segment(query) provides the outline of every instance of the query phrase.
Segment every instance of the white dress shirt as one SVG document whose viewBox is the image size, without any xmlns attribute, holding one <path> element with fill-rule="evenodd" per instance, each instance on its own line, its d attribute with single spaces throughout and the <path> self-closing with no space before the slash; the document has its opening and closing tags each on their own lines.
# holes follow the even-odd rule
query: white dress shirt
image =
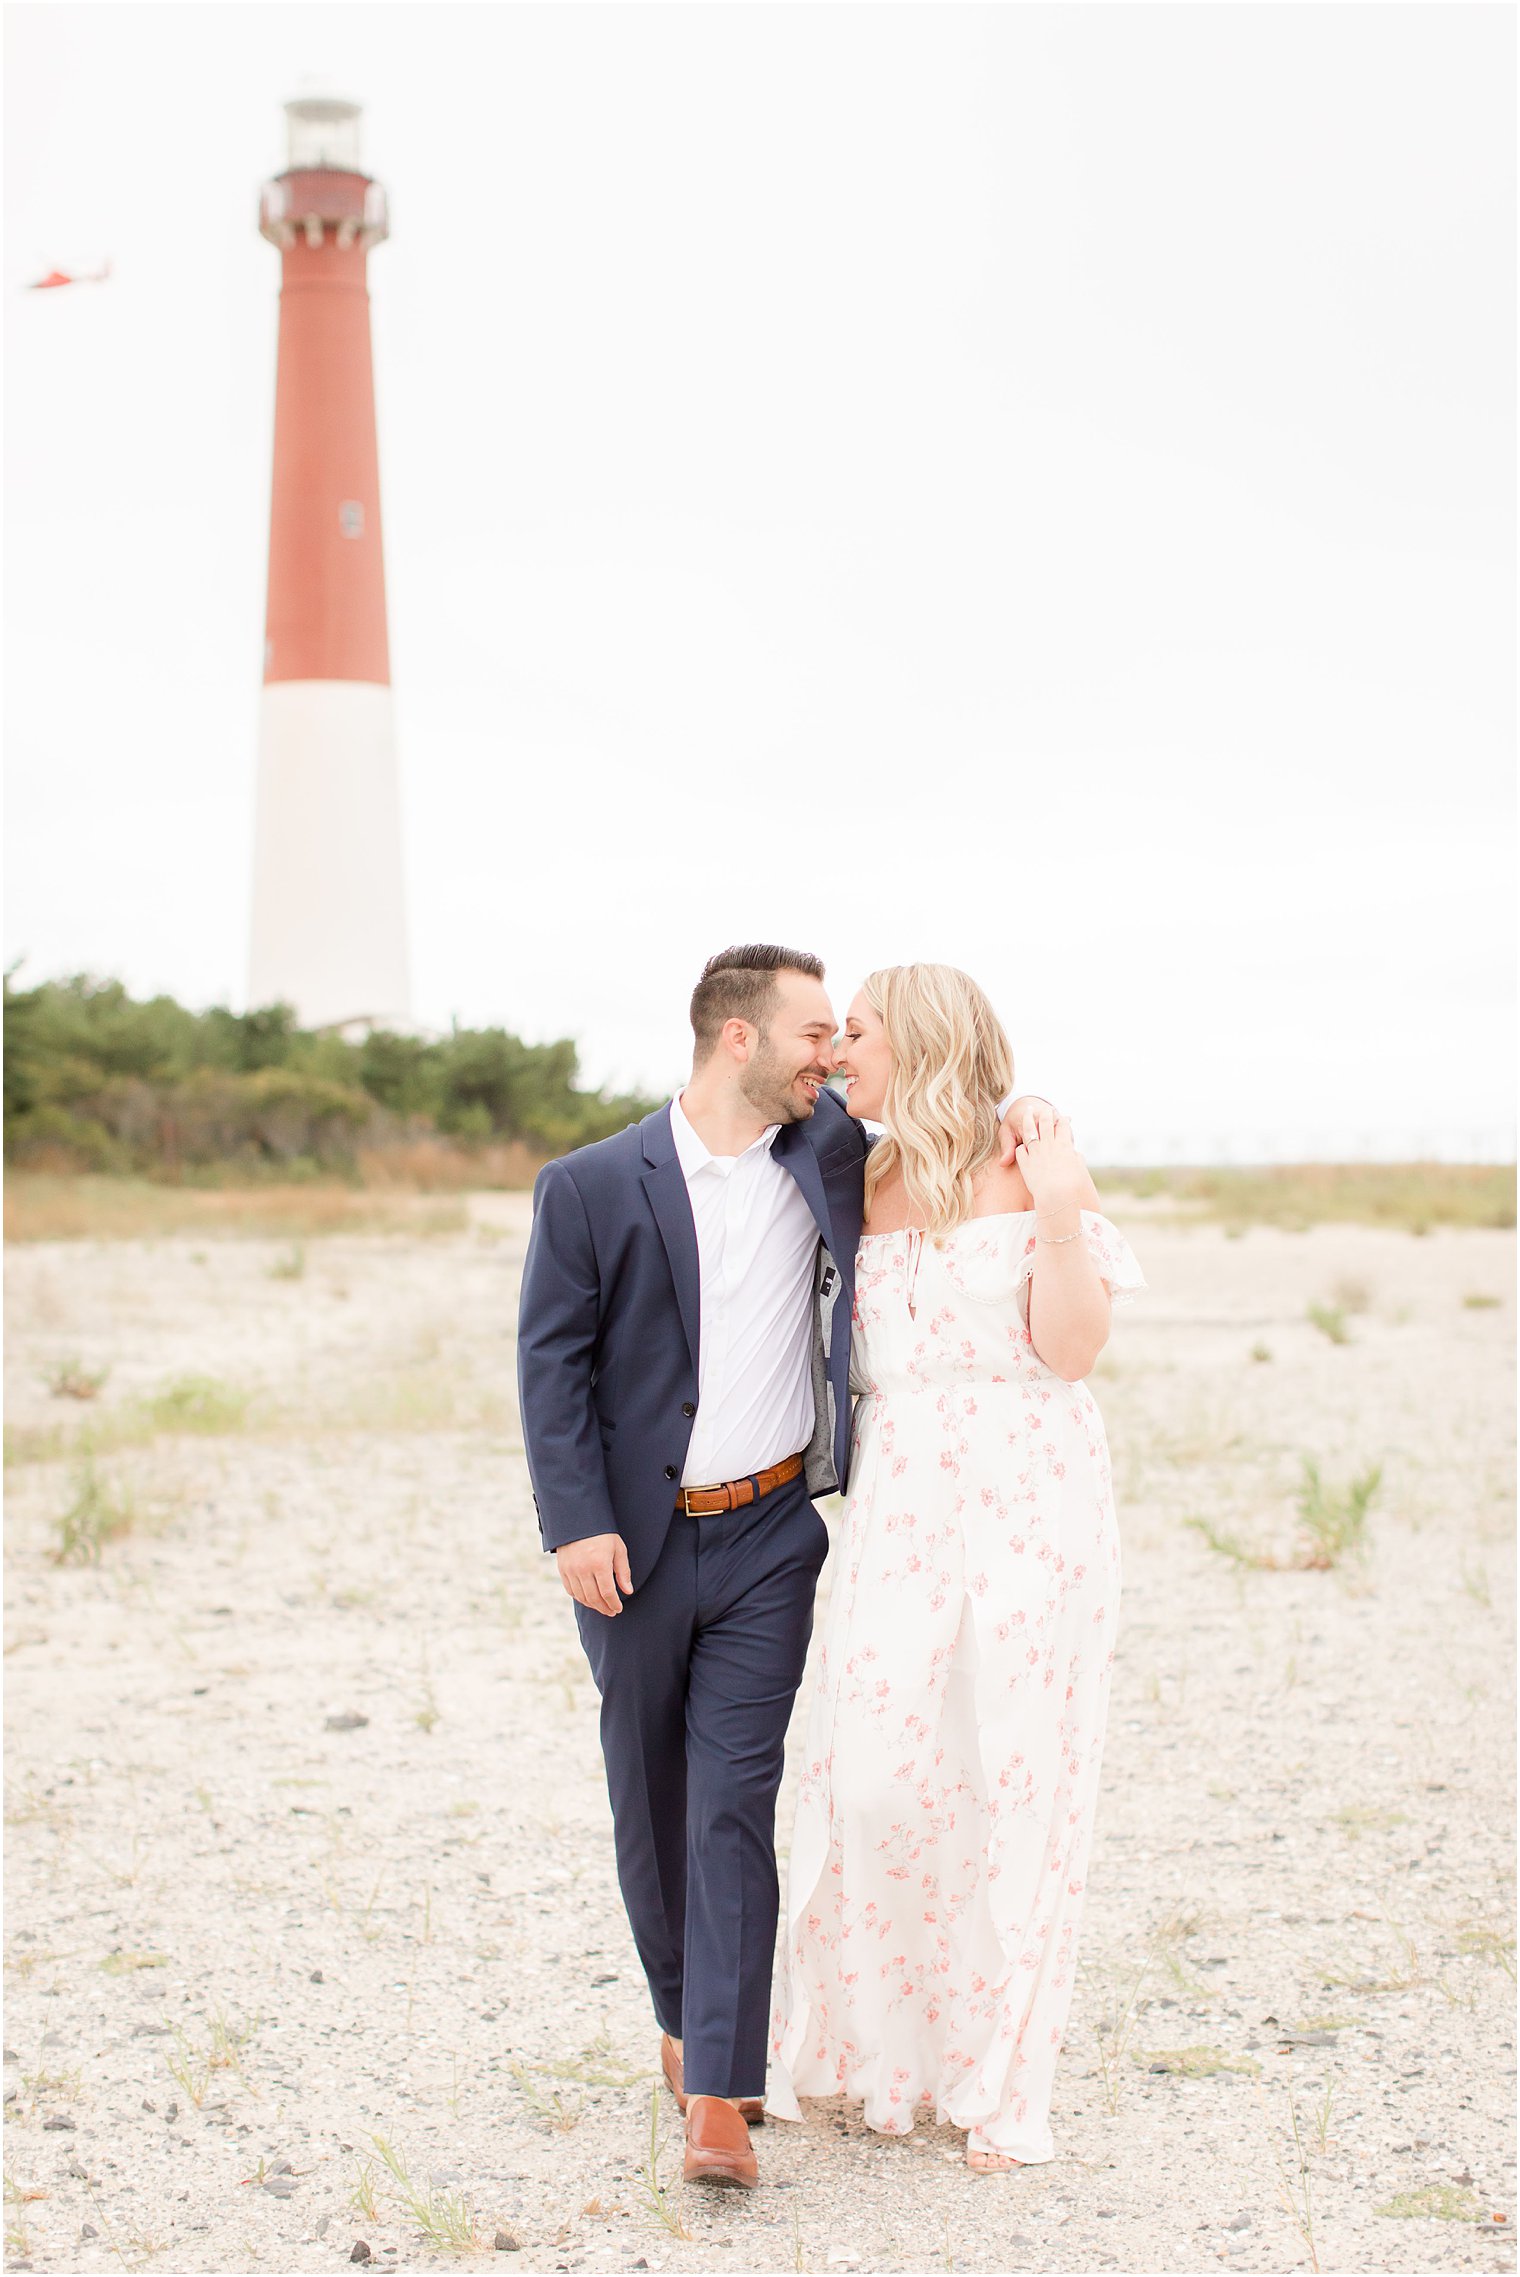
<svg viewBox="0 0 1520 2277">
<path fill-rule="evenodd" d="M 671 1126 L 695 1221 L 700 1269 L 698 1408 L 682 1478 L 683 1487 L 716 1484 L 753 1474 L 805 1449 L 813 1433 L 814 1409 L 810 1359 L 818 1227 L 795 1178 L 771 1156 L 781 1125 L 771 1126 L 739 1157 L 713 1156 L 690 1123 L 677 1097 L 671 1104 Z"/>
</svg>

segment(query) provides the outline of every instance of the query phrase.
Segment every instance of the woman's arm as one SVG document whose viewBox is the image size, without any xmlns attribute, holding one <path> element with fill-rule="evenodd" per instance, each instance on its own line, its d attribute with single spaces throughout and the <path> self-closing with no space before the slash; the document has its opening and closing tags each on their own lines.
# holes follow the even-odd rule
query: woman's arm
<svg viewBox="0 0 1520 2277">
<path fill-rule="evenodd" d="M 1042 1120 L 1040 1129 L 1019 1150 L 1017 1161 L 1036 1213 L 1037 1252 L 1030 1285 L 1029 1318 L 1031 1341 L 1040 1359 L 1064 1380 L 1076 1382 L 1088 1375 L 1108 1339 L 1111 1321 L 1111 1297 L 1082 1236 L 1081 1210 L 1096 1207 L 1096 1195 L 1065 1118 Z"/>
</svg>

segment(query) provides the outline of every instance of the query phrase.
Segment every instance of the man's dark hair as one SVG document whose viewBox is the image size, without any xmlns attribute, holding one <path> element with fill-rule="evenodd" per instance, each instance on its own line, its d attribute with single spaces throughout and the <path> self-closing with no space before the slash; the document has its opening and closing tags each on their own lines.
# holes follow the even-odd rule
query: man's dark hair
<svg viewBox="0 0 1520 2277">
<path fill-rule="evenodd" d="M 764 1034 L 778 995 L 777 974 L 789 970 L 822 980 L 825 966 L 817 956 L 770 944 L 747 944 L 727 948 L 708 960 L 691 998 L 690 1016 L 695 1038 L 695 1057 L 700 1063 L 715 1047 L 724 1022 L 736 1018 L 754 1025 Z"/>
</svg>

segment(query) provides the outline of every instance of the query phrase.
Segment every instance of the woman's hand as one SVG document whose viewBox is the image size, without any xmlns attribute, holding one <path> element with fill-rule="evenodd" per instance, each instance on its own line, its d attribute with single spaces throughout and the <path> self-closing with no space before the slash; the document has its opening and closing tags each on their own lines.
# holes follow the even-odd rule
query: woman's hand
<svg viewBox="0 0 1520 2277">
<path fill-rule="evenodd" d="M 1085 1161 L 1075 1147 L 1070 1120 L 1042 1107 L 1036 1112 L 1034 1136 L 1026 1135 L 1014 1158 L 1027 1186 L 1037 1213 L 1043 1217 L 1087 1206 L 1092 1188 Z"/>
<path fill-rule="evenodd" d="M 1029 1330 L 1035 1352 L 1054 1372 L 1070 1383 L 1084 1379 L 1107 1341 L 1110 1317 L 1110 1294 L 1081 1235 L 1081 1209 L 1097 1207 L 1097 1198 L 1084 1162 L 1075 1146 L 1069 1119 L 1053 1114 L 1041 1117 L 1034 1137 L 1019 1148 L 1017 1161 L 1037 1214 L 1037 1245 L 1029 1299 Z"/>
</svg>

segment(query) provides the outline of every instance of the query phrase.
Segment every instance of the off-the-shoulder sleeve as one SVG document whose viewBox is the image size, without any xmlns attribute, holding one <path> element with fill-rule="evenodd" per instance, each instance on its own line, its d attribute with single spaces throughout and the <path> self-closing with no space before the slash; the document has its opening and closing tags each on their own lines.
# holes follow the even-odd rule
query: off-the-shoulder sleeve
<svg viewBox="0 0 1520 2277">
<path fill-rule="evenodd" d="M 1127 1302 L 1135 1291 L 1146 1286 L 1142 1271 L 1124 1235 L 1104 1215 L 1084 1209 L 1080 1214 L 1081 1227 L 1089 1253 L 1116 1302 Z M 1027 1320 L 1028 1287 L 1038 1253 L 1035 1214 L 1029 1211 L 1022 1252 L 1018 1261 L 1015 1287 Z"/>
</svg>

